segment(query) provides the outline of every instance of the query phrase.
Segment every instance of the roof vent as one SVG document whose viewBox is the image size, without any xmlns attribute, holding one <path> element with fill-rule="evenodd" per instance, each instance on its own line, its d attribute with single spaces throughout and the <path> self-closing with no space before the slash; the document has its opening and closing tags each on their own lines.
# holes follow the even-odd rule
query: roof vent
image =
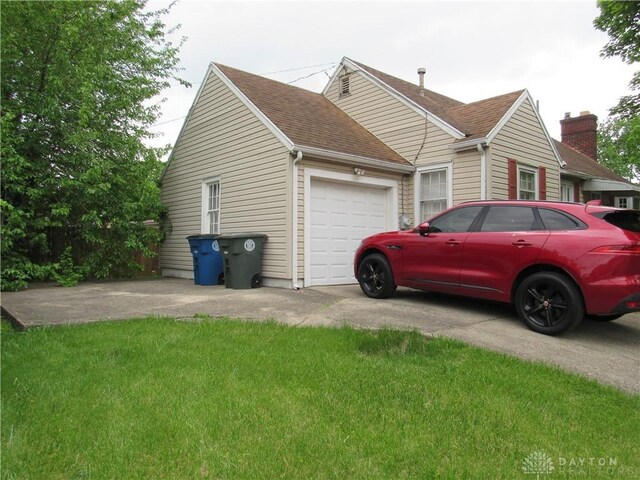
<svg viewBox="0 0 640 480">
<path fill-rule="evenodd" d="M 350 77 L 348 74 L 341 77 L 340 78 L 340 97 L 345 96 L 350 94 Z"/>
<path fill-rule="evenodd" d="M 421 96 L 425 96 L 424 80 L 426 72 L 426 68 L 422 67 L 420 68 L 419 68 L 417 72 L 419 76 L 419 92 Z"/>
</svg>

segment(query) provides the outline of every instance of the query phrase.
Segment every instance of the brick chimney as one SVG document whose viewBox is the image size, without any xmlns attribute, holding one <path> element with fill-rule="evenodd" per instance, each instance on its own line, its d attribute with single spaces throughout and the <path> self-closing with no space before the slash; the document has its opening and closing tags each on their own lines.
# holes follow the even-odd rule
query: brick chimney
<svg viewBox="0 0 640 480">
<path fill-rule="evenodd" d="M 560 121 L 561 127 L 561 142 L 579 151 L 597 161 L 597 116 L 588 111 L 584 111 L 577 117 L 572 117 L 569 112 L 565 113 L 565 117 Z"/>
</svg>

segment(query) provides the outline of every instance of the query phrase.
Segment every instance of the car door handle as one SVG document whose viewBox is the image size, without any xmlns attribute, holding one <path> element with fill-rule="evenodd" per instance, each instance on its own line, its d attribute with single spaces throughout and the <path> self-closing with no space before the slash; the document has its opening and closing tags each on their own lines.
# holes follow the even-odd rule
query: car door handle
<svg viewBox="0 0 640 480">
<path fill-rule="evenodd" d="M 445 242 L 448 245 L 454 246 L 457 245 L 459 245 L 463 242 L 458 241 L 454 239 L 451 239 Z"/>
<path fill-rule="evenodd" d="M 525 240 L 520 240 L 513 242 L 512 245 L 518 247 L 531 246 L 532 244 L 532 243 Z"/>
</svg>

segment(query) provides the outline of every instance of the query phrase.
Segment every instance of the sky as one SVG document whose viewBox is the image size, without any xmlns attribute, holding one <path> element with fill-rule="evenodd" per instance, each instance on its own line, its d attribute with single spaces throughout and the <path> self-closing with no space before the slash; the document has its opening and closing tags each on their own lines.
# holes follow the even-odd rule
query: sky
<svg viewBox="0 0 640 480">
<path fill-rule="evenodd" d="M 540 113 L 551 136 L 560 140 L 559 122 L 567 111 L 574 117 L 587 110 L 604 120 L 619 98 L 629 92 L 628 84 L 635 69 L 617 58 L 603 59 L 599 53 L 610 37 L 592 26 L 599 12 L 595 1 L 423 1 L 252 1 L 180 0 L 163 19 L 168 27 L 182 25 L 171 38 L 187 37 L 180 51 L 180 77 L 192 83 L 191 89 L 177 84 L 163 92 L 162 116 L 151 130 L 159 136 L 150 142 L 154 146 L 174 144 L 210 62 L 219 63 L 317 92 L 323 89 L 336 66 L 345 56 L 394 76 L 418 84 L 418 67 L 426 67 L 425 87 L 466 103 L 526 88 L 539 103 Z M 170 3 L 164 0 L 149 0 L 148 9 L 164 8 Z"/>
</svg>

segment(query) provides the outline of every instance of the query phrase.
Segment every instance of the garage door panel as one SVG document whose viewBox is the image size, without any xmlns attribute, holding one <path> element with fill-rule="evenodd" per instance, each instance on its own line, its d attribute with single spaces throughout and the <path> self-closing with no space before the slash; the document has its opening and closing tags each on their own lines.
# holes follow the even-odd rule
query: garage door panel
<svg viewBox="0 0 640 480">
<path fill-rule="evenodd" d="M 311 179 L 310 240 L 308 284 L 312 285 L 356 283 L 353 274 L 353 256 L 362 239 L 368 236 L 388 229 L 389 201 L 390 189 L 372 186 L 342 183 Z"/>
</svg>

